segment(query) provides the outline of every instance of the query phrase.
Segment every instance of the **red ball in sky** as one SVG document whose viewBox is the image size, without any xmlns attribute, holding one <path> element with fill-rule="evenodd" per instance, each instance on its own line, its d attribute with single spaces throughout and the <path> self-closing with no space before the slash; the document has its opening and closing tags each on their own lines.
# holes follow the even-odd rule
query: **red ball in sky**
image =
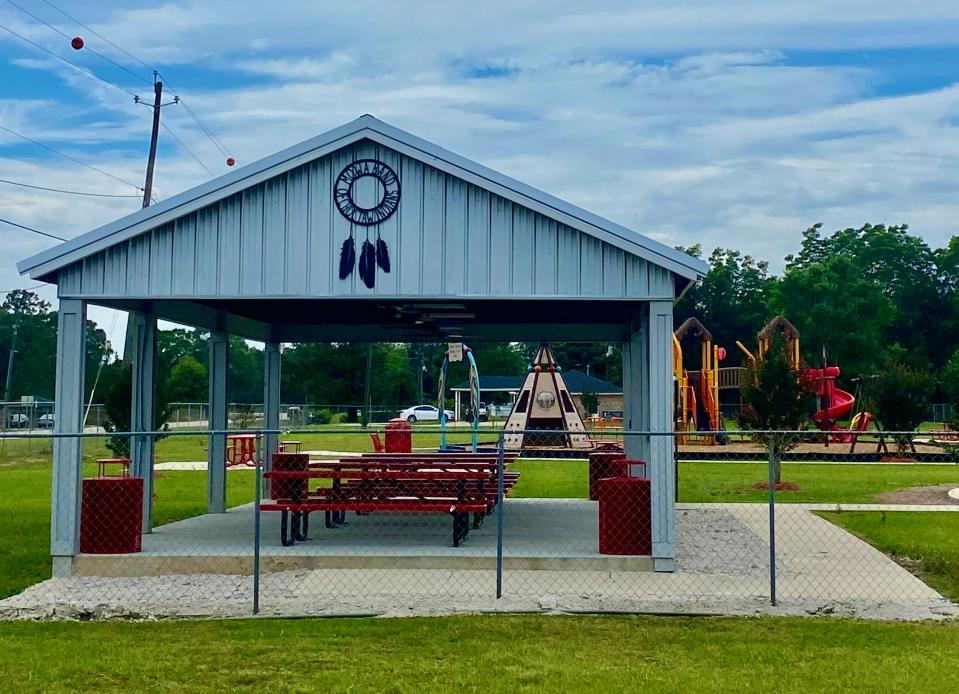
<svg viewBox="0 0 959 694">
<path fill-rule="evenodd" d="M 234 166 L 236 162 L 234 158 L 229 156 L 226 160 L 227 165 L 230 167 Z"/>
<path fill-rule="evenodd" d="M 727 355 L 726 349 L 723 347 L 718 347 L 717 352 L 717 357 L 719 361 L 721 361 L 725 359 Z"/>
<path fill-rule="evenodd" d="M 71 46 L 76 50 L 81 50 L 84 46 L 84 42 L 82 38 L 76 35 L 71 41 Z"/>
</svg>

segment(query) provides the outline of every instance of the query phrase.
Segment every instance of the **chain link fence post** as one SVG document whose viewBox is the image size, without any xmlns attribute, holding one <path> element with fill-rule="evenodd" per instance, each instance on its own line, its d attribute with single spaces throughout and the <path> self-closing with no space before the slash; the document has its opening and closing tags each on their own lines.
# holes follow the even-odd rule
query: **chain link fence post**
<svg viewBox="0 0 959 694">
<path fill-rule="evenodd" d="M 496 573 L 496 599 L 502 598 L 503 558 L 504 507 L 504 450 L 505 436 L 502 430 L 498 436 L 497 449 L 497 550 Z"/>
<path fill-rule="evenodd" d="M 770 567 L 769 571 L 770 589 L 770 599 L 772 607 L 777 605 L 776 584 L 777 584 L 776 567 L 776 520 L 775 497 L 777 478 L 778 451 L 779 443 L 777 434 L 770 433 L 767 440 L 768 456 L 768 503 L 769 537 L 769 557 Z"/>
<path fill-rule="evenodd" d="M 255 490 L 254 491 L 254 532 L 253 565 L 252 569 L 253 575 L 253 614 L 257 615 L 259 611 L 260 567 L 261 521 L 262 471 L 262 462 L 257 458 L 254 477 Z"/>
</svg>

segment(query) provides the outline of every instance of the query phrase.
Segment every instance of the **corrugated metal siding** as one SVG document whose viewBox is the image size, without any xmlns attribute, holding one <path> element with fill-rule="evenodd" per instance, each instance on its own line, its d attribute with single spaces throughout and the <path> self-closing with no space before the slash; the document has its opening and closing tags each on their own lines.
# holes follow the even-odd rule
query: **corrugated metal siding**
<svg viewBox="0 0 959 694">
<path fill-rule="evenodd" d="M 579 231 L 399 153 L 365 141 L 302 166 L 150 232 L 120 244 L 59 272 L 60 296 L 105 297 L 364 296 L 410 296 L 671 298 L 674 290 L 673 273 Z M 391 273 L 377 272 L 375 288 L 366 288 L 355 270 L 345 281 L 338 278 L 340 250 L 352 227 L 331 202 L 334 179 L 349 162 L 362 158 L 377 158 L 389 164 L 401 178 L 402 196 L 397 213 L 376 228 L 353 227 L 358 262 L 364 240 L 381 238 L 390 249 Z M 358 195 L 371 197 L 371 190 L 358 189 Z"/>
</svg>

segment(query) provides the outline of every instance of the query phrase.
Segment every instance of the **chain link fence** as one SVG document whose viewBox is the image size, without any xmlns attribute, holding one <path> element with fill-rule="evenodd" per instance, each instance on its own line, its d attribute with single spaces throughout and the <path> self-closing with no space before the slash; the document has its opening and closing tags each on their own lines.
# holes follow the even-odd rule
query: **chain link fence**
<svg viewBox="0 0 959 694">
<path fill-rule="evenodd" d="M 107 615 L 396 614 L 486 610 L 537 610 L 711 613 L 828 612 L 908 617 L 953 613 L 959 565 L 926 529 L 959 510 L 959 445 L 955 432 L 636 432 L 608 427 L 586 432 L 480 430 L 475 446 L 468 426 L 435 427 L 394 422 L 365 431 L 340 427 L 212 432 L 170 431 L 135 434 L 132 451 L 155 449 L 153 473 L 111 450 L 117 437 L 83 434 L 83 472 L 55 469 L 55 524 L 70 521 L 69 498 L 78 498 L 78 554 L 69 560 L 72 574 L 36 584 L 0 602 L 0 613 L 33 616 L 68 610 Z M 49 514 L 49 476 L 28 489 L 17 470 L 48 470 L 51 451 L 76 439 L 16 432 L 0 439 L 0 487 L 6 495 L 35 495 L 31 514 Z M 225 438 L 226 460 L 210 474 L 206 461 L 219 436 Z M 30 535 L 34 558 L 49 553 L 49 535 Z M 893 537 L 901 524 L 914 556 L 906 556 Z M 279 452 L 264 461 L 265 439 L 278 437 Z"/>
</svg>

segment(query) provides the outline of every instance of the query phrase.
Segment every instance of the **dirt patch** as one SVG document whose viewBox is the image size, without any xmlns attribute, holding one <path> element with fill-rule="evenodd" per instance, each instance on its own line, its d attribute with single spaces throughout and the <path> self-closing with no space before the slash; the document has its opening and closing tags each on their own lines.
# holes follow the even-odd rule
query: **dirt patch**
<svg viewBox="0 0 959 694">
<path fill-rule="evenodd" d="M 959 500 L 951 498 L 948 494 L 949 490 L 959 487 L 959 482 L 929 486 L 912 487 L 878 494 L 874 497 L 878 503 L 913 505 L 959 505 Z"/>
<path fill-rule="evenodd" d="M 775 490 L 778 491 L 798 492 L 802 490 L 797 483 L 789 481 L 782 481 L 775 484 Z M 759 482 L 753 485 L 753 488 L 759 490 L 769 490 L 769 482 Z"/>
</svg>

